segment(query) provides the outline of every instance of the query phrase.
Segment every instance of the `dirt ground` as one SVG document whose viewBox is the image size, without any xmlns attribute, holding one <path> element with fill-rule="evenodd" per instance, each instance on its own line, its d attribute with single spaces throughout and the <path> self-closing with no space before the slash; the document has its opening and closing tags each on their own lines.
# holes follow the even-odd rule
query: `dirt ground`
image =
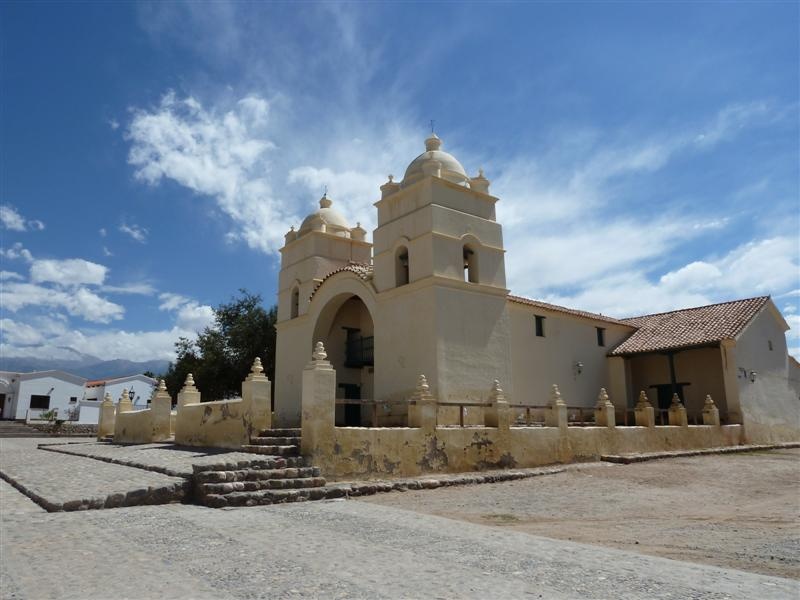
<svg viewBox="0 0 800 600">
<path fill-rule="evenodd" d="M 660 460 L 628 465 L 596 463 L 560 474 L 498 484 L 452 487 L 364 497 L 360 500 L 444 517 L 512 529 L 541 536 L 612 547 L 679 560 L 734 568 L 758 573 L 800 579 L 800 448 L 772 451 Z"/>
</svg>

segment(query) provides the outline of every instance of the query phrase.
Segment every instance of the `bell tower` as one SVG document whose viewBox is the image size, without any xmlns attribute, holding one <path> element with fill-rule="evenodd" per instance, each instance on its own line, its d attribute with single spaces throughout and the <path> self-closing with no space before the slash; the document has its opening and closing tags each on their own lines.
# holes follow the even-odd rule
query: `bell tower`
<svg viewBox="0 0 800 600">
<path fill-rule="evenodd" d="M 395 335 L 391 341 L 397 353 L 397 368 L 405 372 L 398 378 L 413 381 L 421 373 L 426 374 L 434 393 L 442 400 L 476 400 L 485 395 L 488 383 L 498 378 L 506 389 L 511 387 L 509 330 L 502 227 L 496 220 L 495 204 L 499 199 L 489 194 L 489 183 L 482 171 L 470 178 L 457 158 L 442 150 L 441 138 L 432 133 L 425 141 L 425 151 L 410 163 L 401 182 L 395 182 L 392 177 L 381 188 L 381 198 L 375 205 L 378 211 L 378 225 L 374 233 L 374 283 L 389 316 L 406 323 L 406 336 Z M 376 370 L 376 388 L 390 389 L 390 375 Z M 376 344 L 381 330 L 376 327 Z"/>
</svg>

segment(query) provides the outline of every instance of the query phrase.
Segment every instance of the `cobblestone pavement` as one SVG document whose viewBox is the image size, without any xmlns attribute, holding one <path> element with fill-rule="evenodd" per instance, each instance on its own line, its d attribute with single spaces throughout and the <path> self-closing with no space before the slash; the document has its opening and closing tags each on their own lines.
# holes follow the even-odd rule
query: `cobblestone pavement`
<svg viewBox="0 0 800 600">
<path fill-rule="evenodd" d="M 70 513 L 25 512 L 6 508 L 28 501 L 24 498 L 8 499 L 18 491 L 4 487 L 0 523 L 0 596 L 6 600 L 135 598 L 411 598 L 564 598 L 781 599 L 798 597 L 798 582 L 562 541 L 371 504 L 345 500 L 220 510 L 177 504 Z"/>
<path fill-rule="evenodd" d="M 33 438 L 9 438 L 0 440 L 0 474 L 48 510 L 52 511 L 123 506 L 169 502 L 183 497 L 189 483 L 184 479 L 124 466 L 114 465 L 86 458 L 44 451 L 36 448 L 38 444 L 48 440 Z"/>
<path fill-rule="evenodd" d="M 48 440 L 38 440 L 47 445 L 47 450 L 79 456 L 84 456 L 117 464 L 132 466 L 182 477 L 190 477 L 193 472 L 193 465 L 210 465 L 221 464 L 236 465 L 242 463 L 248 463 L 261 457 L 250 453 L 237 452 L 221 449 L 193 448 L 176 446 L 166 443 L 131 445 L 112 444 L 87 440 L 84 444 L 48 444 Z"/>
</svg>

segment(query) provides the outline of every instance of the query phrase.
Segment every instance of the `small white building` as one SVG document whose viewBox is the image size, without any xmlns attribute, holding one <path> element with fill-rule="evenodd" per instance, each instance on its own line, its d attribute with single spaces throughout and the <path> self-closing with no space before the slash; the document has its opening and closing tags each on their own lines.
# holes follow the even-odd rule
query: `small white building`
<svg viewBox="0 0 800 600">
<path fill-rule="evenodd" d="M 57 370 L 26 373 L 0 372 L 0 418 L 8 420 L 26 420 L 38 418 L 42 413 L 56 409 L 58 419 L 75 420 L 81 423 L 92 424 L 97 423 L 99 415 L 99 405 L 107 391 L 116 403 L 124 390 L 133 391 L 134 408 L 145 408 L 157 384 L 156 380 L 141 374 L 133 375 L 111 379 L 89 381 L 85 378 Z"/>
</svg>

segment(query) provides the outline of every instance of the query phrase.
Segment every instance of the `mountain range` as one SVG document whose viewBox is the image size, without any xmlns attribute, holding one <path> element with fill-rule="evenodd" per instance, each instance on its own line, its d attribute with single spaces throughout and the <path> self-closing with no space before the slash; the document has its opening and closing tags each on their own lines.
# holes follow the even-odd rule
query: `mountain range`
<svg viewBox="0 0 800 600">
<path fill-rule="evenodd" d="M 90 355 L 82 354 L 78 357 L 67 359 L 27 357 L 0 357 L 0 371 L 23 372 L 50 370 L 59 370 L 90 379 L 109 379 L 122 376 L 142 373 L 148 371 L 158 375 L 165 373 L 169 365 L 169 361 L 163 360 L 156 360 L 137 362 L 122 359 L 104 360 Z"/>
</svg>

